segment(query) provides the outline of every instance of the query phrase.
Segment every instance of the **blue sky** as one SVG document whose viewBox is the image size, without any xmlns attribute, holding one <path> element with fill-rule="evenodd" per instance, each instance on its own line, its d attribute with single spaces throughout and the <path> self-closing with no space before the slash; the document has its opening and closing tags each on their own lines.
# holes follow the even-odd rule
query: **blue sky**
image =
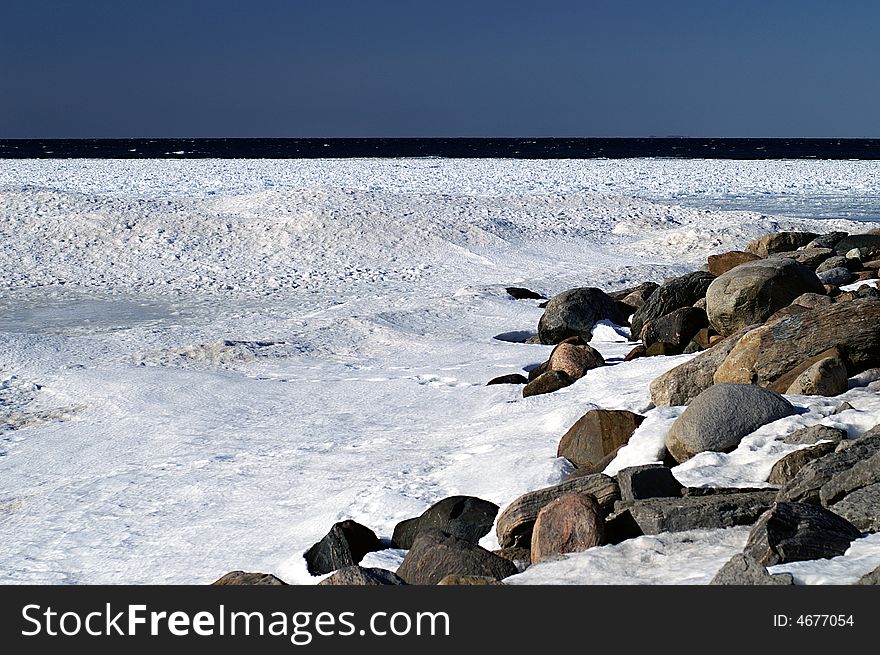
<svg viewBox="0 0 880 655">
<path fill-rule="evenodd" d="M 640 1 L 403 1 L 157 0 L 141 3 L 100 0 L 81 2 L 3 0 L 0 17 L 4 27 L 0 47 L 0 138 L 98 137 L 551 136 L 880 137 L 880 3 L 843 1 Z"/>
</svg>

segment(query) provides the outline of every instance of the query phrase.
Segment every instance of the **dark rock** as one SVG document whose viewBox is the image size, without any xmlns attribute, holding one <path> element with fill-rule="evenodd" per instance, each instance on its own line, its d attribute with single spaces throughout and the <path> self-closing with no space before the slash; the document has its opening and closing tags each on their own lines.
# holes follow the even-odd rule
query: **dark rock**
<svg viewBox="0 0 880 655">
<path fill-rule="evenodd" d="M 535 334 L 529 331 L 523 330 L 518 331 L 511 331 L 495 335 L 493 339 L 509 343 L 529 343 L 529 339 L 536 338 Z"/>
<path fill-rule="evenodd" d="M 833 249 L 839 241 L 849 235 L 845 232 L 836 231 L 818 236 L 806 246 L 809 248 L 829 248 Z"/>
<path fill-rule="evenodd" d="M 642 344 L 638 344 L 624 357 L 623 361 L 628 362 L 633 360 L 637 358 L 645 356 L 646 352 L 646 347 Z"/>
<path fill-rule="evenodd" d="M 742 264 L 760 259 L 757 255 L 751 253 L 740 251 L 732 251 L 721 254 L 710 255 L 707 261 L 708 269 L 710 273 L 717 277 Z"/>
<path fill-rule="evenodd" d="M 527 377 L 529 382 L 533 381 L 542 374 L 549 371 L 549 362 L 544 362 L 536 366 L 535 366 L 528 371 Z"/>
<path fill-rule="evenodd" d="M 784 443 L 797 445 L 806 444 L 814 444 L 820 441 L 827 440 L 835 443 L 847 438 L 847 432 L 841 429 L 818 424 L 799 429 L 787 435 L 783 439 Z"/>
<path fill-rule="evenodd" d="M 706 292 L 707 312 L 711 325 L 720 335 L 728 336 L 747 326 L 763 322 L 779 310 L 787 306 L 804 293 L 824 293 L 824 288 L 814 272 L 809 268 L 790 259 L 777 258 L 756 261 L 740 265 L 715 279 Z"/>
<path fill-rule="evenodd" d="M 819 495 L 821 504 L 828 506 L 836 503 L 850 494 L 857 490 L 880 482 L 880 452 L 875 452 L 874 454 L 853 464 L 849 469 L 834 474 L 828 482 L 821 487 Z"/>
<path fill-rule="evenodd" d="M 858 489 L 850 493 L 841 500 L 833 505 L 832 511 L 851 522 L 854 526 L 863 532 L 880 532 L 880 489 L 880 481 Z"/>
<path fill-rule="evenodd" d="M 798 503 L 777 502 L 761 516 L 751 531 L 743 553 L 765 566 L 791 562 L 835 557 L 844 554 L 853 540 L 861 536 L 859 530 L 845 519 L 822 507 Z"/>
<path fill-rule="evenodd" d="M 836 497 L 842 482 L 850 481 L 849 471 L 861 461 L 870 459 L 880 452 L 880 430 L 874 428 L 859 438 L 851 441 L 843 441 L 848 447 L 810 462 L 798 471 L 794 478 L 779 490 L 778 500 L 783 501 L 819 504 L 822 498 Z M 823 488 L 839 475 L 845 476 L 823 493 Z"/>
<path fill-rule="evenodd" d="M 715 278 L 711 273 L 698 271 L 666 281 L 647 299 L 643 306 L 636 311 L 631 320 L 631 331 L 633 335 L 640 335 L 645 323 L 652 321 L 683 307 L 689 307 L 706 295 L 706 290 Z"/>
<path fill-rule="evenodd" d="M 459 538 L 476 543 L 484 536 L 490 532 L 499 509 L 494 503 L 473 496 L 452 496 L 444 499 L 436 503 L 423 512 L 419 517 L 398 523 L 394 530 L 392 541 L 393 548 L 409 549 L 418 533 L 426 529 L 438 529 Z"/>
<path fill-rule="evenodd" d="M 272 574 L 238 571 L 233 571 L 224 575 L 220 578 L 212 583 L 212 586 L 220 586 L 237 585 L 248 586 L 252 585 L 265 586 L 279 586 L 287 584 Z"/>
<path fill-rule="evenodd" d="M 710 583 L 710 585 L 793 585 L 793 577 L 789 574 L 771 575 L 765 567 L 753 559 L 742 554 L 737 554 L 720 569 Z"/>
<path fill-rule="evenodd" d="M 346 520 L 335 524 L 324 538 L 306 551 L 304 555 L 309 573 L 313 575 L 325 574 L 344 567 L 358 564 L 367 553 L 384 549 L 374 531 L 352 520 Z"/>
<path fill-rule="evenodd" d="M 321 586 L 373 586 L 396 585 L 406 585 L 404 581 L 393 572 L 379 568 L 366 568 L 358 566 L 348 566 L 340 569 L 317 584 Z"/>
<path fill-rule="evenodd" d="M 517 566 L 518 570 L 523 571 L 531 565 L 531 553 L 529 548 L 517 547 L 508 547 L 492 551 L 493 553 L 511 561 Z"/>
<path fill-rule="evenodd" d="M 678 462 L 683 462 L 698 453 L 706 451 L 727 452 L 737 447 L 742 439 L 762 426 L 793 414 L 794 407 L 779 394 L 750 385 L 719 384 L 711 387 L 695 398 L 684 412 L 671 426 L 666 437 L 666 447 Z"/>
<path fill-rule="evenodd" d="M 749 332 L 751 328 L 746 328 L 714 344 L 711 349 L 661 375 L 651 383 L 650 388 L 652 402 L 657 406 L 677 406 L 689 404 L 694 398 L 714 384 L 714 376 L 717 369 L 730 353 L 741 338 Z"/>
<path fill-rule="evenodd" d="M 626 468 L 619 471 L 616 476 L 620 488 L 621 498 L 623 502 L 658 497 L 680 497 L 683 486 L 673 475 L 668 467 L 657 464 L 651 464 Z"/>
<path fill-rule="evenodd" d="M 507 287 L 506 292 L 513 298 L 517 300 L 536 299 L 540 300 L 545 298 L 545 296 L 526 288 L 516 287 Z"/>
<path fill-rule="evenodd" d="M 824 441 L 815 445 L 789 453 L 775 463 L 769 475 L 768 482 L 778 485 L 783 485 L 792 480 L 799 470 L 809 462 L 833 452 L 836 446 L 836 442 Z"/>
<path fill-rule="evenodd" d="M 499 384 L 527 384 L 528 380 L 526 377 L 520 374 L 509 374 L 494 378 L 487 383 L 487 386 Z"/>
<path fill-rule="evenodd" d="M 480 586 L 503 585 L 504 583 L 492 577 L 484 576 L 451 574 L 446 576 L 436 584 L 440 586 Z"/>
<path fill-rule="evenodd" d="M 772 325 L 763 326 L 751 331 L 738 342 L 715 372 L 714 382 L 752 383 L 767 387 L 805 361 L 836 346 L 844 353 L 849 374 L 853 375 L 870 368 L 880 366 L 880 301 L 863 299 L 809 310 L 802 314 L 786 318 Z"/>
<path fill-rule="evenodd" d="M 602 474 L 594 474 L 577 478 L 549 487 L 526 493 L 515 500 L 502 511 L 496 523 L 496 532 L 499 544 L 502 548 L 513 547 L 521 547 L 530 548 L 534 523 L 541 509 L 553 500 L 569 493 L 588 493 L 596 498 L 604 514 L 608 513 L 616 500 L 620 498 L 619 488 L 615 479 Z"/>
<path fill-rule="evenodd" d="M 763 258 L 775 253 L 795 250 L 810 243 L 820 235 L 806 232 L 781 232 L 762 236 L 749 243 L 744 249 L 748 252 Z"/>
<path fill-rule="evenodd" d="M 702 496 L 660 497 L 617 503 L 614 512 L 609 518 L 609 523 L 626 520 L 637 530 L 632 536 L 658 534 L 664 532 L 677 532 L 696 529 L 706 529 L 727 528 L 742 525 L 751 525 L 773 504 L 775 495 L 774 490 L 760 490 L 722 493 Z"/>
<path fill-rule="evenodd" d="M 681 354 L 680 350 L 671 344 L 660 342 L 655 342 L 645 349 L 644 355 L 645 357 L 664 356 L 669 356 L 679 354 Z"/>
<path fill-rule="evenodd" d="M 836 255 L 828 258 L 824 261 L 815 269 L 818 276 L 819 275 L 838 268 L 848 268 L 854 265 L 852 260 L 840 255 Z"/>
<path fill-rule="evenodd" d="M 838 267 L 830 269 L 818 274 L 818 278 L 822 284 L 834 285 L 839 287 L 850 283 L 854 278 L 853 274 L 848 268 L 842 267 Z"/>
<path fill-rule="evenodd" d="M 849 410 L 856 409 L 848 402 L 844 402 L 838 406 L 832 414 L 836 415 Z"/>
<path fill-rule="evenodd" d="M 561 371 L 556 371 L 550 370 L 541 374 L 526 385 L 523 389 L 523 398 L 527 397 L 555 392 L 560 389 L 571 385 L 574 381 L 568 374 Z"/>
<path fill-rule="evenodd" d="M 563 495 L 544 506 L 539 513 L 534 524 L 531 545 L 532 564 L 546 557 L 574 552 L 579 552 L 604 543 L 604 514 L 595 498 L 589 494 L 575 492 Z"/>
<path fill-rule="evenodd" d="M 705 349 L 694 340 L 692 340 L 683 350 L 682 354 L 692 354 L 700 352 Z"/>
<path fill-rule="evenodd" d="M 492 553 L 468 541 L 447 534 L 439 530 L 429 529 L 419 533 L 403 561 L 397 571 L 397 575 L 408 584 L 419 585 L 435 585 L 448 575 L 486 576 L 499 580 L 517 573 L 517 568 L 513 562 Z"/>
<path fill-rule="evenodd" d="M 707 328 L 709 324 L 705 311 L 692 307 L 683 307 L 655 320 L 648 322 L 644 327 L 641 334 L 642 340 L 648 350 L 654 344 L 660 342 L 668 344 L 679 354 L 701 329 Z"/>
<path fill-rule="evenodd" d="M 645 282 L 635 287 L 631 287 L 615 291 L 608 294 L 613 300 L 625 302 L 626 304 L 633 305 L 637 303 L 639 307 L 659 286 L 656 282 Z M 632 301 L 627 299 L 632 297 Z M 638 300 L 634 299 L 638 296 Z"/>
<path fill-rule="evenodd" d="M 627 317 L 622 315 L 614 301 L 599 288 L 575 288 L 554 296 L 549 302 L 539 322 L 538 331 L 543 344 L 556 344 L 570 336 L 579 336 L 587 342 L 591 339 L 594 325 L 600 320 L 607 319 L 619 325 L 626 321 Z"/>
<path fill-rule="evenodd" d="M 595 409 L 589 411 L 576 422 L 561 438 L 557 452 L 557 457 L 564 457 L 578 468 L 586 468 L 593 467 L 606 458 L 610 454 L 626 444 L 645 417 L 623 410 L 609 410 Z"/>
<path fill-rule="evenodd" d="M 880 255 L 880 235 L 864 234 L 848 236 L 840 241 L 834 246 L 834 250 L 841 255 L 845 255 L 854 249 L 858 249 L 860 254 L 859 259 L 866 261 L 875 258 L 876 255 Z"/>
</svg>

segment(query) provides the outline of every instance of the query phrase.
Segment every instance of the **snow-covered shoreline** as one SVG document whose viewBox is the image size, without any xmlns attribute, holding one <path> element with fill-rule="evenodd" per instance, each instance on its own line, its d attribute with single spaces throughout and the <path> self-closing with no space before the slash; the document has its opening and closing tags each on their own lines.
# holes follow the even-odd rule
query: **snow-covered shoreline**
<svg viewBox="0 0 880 655">
<path fill-rule="evenodd" d="M 528 162 L 432 160 L 126 162 L 50 161 L 0 164 L 0 335 L 0 439 L 0 568 L 5 582 L 88 583 L 208 582 L 231 569 L 270 570 L 289 582 L 311 582 L 300 554 L 338 520 L 354 517 L 387 538 L 396 524 L 443 497 L 462 492 L 504 505 L 523 492 L 559 481 L 568 469 L 554 454 L 560 435 L 590 406 L 646 412 L 656 431 L 673 419 L 676 409 L 650 409 L 649 382 L 688 356 L 638 360 L 608 367 L 553 395 L 522 399 L 517 388 L 483 387 L 489 378 L 544 360 L 548 347 L 497 341 L 492 336 L 512 330 L 533 330 L 541 313 L 536 302 L 511 300 L 503 286 L 517 283 L 551 294 L 575 285 L 612 289 L 695 269 L 712 253 L 738 247 L 759 234 L 779 229 L 864 229 L 865 224 L 724 212 L 651 201 L 706 189 L 718 196 L 771 191 L 781 196 L 880 197 L 878 162 L 733 162 L 645 160 Z M 747 487 L 783 453 L 757 432 L 743 450 L 699 473 L 699 460 L 680 469 L 690 484 L 711 480 Z M 833 419 L 860 432 L 880 420 L 877 384 L 848 392 L 859 411 Z M 609 329 L 597 332 L 594 344 L 608 360 L 620 360 L 630 346 Z M 830 402 L 803 402 L 809 411 L 773 425 L 784 432 L 834 411 Z M 880 564 L 876 544 L 845 571 L 850 577 Z M 522 581 L 558 582 L 538 565 Z M 643 581 L 690 581 L 646 572 Z M 611 565 L 604 583 L 629 573 Z M 576 558 L 566 574 L 578 583 Z M 821 571 L 803 581 L 828 581 Z"/>
</svg>

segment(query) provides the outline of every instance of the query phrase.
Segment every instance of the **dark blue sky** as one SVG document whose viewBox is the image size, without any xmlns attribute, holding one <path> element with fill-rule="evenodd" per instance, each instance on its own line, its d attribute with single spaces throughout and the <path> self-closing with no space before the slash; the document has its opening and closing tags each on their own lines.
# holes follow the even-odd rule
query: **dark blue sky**
<svg viewBox="0 0 880 655">
<path fill-rule="evenodd" d="M 278 136 L 731 136 L 880 137 L 880 3 L 874 1 L 674 0 L 539 1 L 377 0 L 152 0 L 140 3 L 117 0 L 3 0 L 0 10 L 0 138 Z"/>
</svg>

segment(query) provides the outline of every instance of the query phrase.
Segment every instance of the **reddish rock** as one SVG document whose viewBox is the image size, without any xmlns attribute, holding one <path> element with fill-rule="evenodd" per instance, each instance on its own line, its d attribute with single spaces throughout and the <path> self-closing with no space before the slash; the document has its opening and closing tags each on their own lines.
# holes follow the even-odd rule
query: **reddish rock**
<svg viewBox="0 0 880 655">
<path fill-rule="evenodd" d="M 759 259 L 757 255 L 747 252 L 741 251 L 733 251 L 725 253 L 710 255 L 707 260 L 709 272 L 717 277 L 741 264 Z"/>
<path fill-rule="evenodd" d="M 595 467 L 609 455 L 628 442 L 634 431 L 645 420 L 643 416 L 622 410 L 610 410 L 594 409 L 582 416 L 563 436 L 558 447 L 557 456 L 566 458 L 579 468 Z"/>
<path fill-rule="evenodd" d="M 599 505 L 594 496 L 583 493 L 570 493 L 562 496 L 546 505 L 539 513 L 533 529 L 531 545 L 531 555 L 533 564 L 545 557 L 567 553 L 580 552 L 604 543 L 604 519 Z"/>
<path fill-rule="evenodd" d="M 561 371 L 567 374 L 573 381 L 582 377 L 590 370 L 606 365 L 604 359 L 599 352 L 587 344 L 579 345 L 568 343 L 560 343 L 554 349 L 548 361 L 549 370 Z"/>
</svg>

